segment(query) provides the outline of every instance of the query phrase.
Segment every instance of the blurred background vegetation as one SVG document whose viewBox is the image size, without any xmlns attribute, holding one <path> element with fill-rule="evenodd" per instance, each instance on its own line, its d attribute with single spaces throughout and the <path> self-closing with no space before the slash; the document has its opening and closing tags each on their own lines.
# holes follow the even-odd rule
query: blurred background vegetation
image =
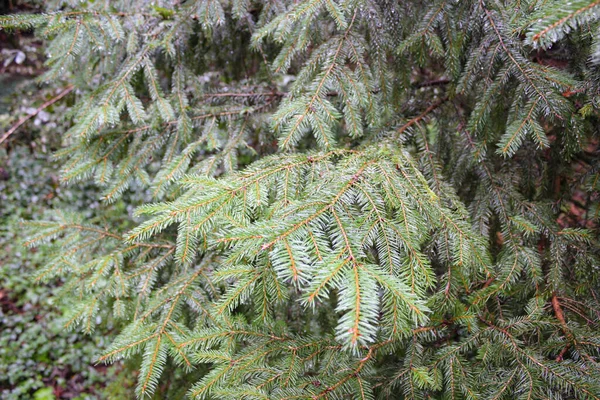
<svg viewBox="0 0 600 400">
<path fill-rule="evenodd" d="M 21 221 L 40 218 L 54 207 L 82 213 L 89 219 L 96 219 L 100 204 L 95 200 L 99 197 L 94 187 L 77 186 L 61 187 L 57 173 L 59 167 L 50 154 L 60 146 L 58 133 L 64 130 L 69 121 L 66 117 L 70 99 L 66 96 L 40 110 L 41 106 L 51 101 L 65 88 L 39 85 L 35 79 L 43 70 L 44 55 L 42 44 L 27 33 L 16 33 L 9 35 L 0 31 L 0 138 L 24 118 L 31 117 L 0 144 L 0 283 L 0 395 L 0 399 L 126 399 L 134 397 L 135 371 L 126 365 L 116 364 L 109 366 L 94 363 L 98 356 L 110 342 L 114 325 L 100 317 L 96 320 L 97 328 L 92 335 L 64 330 L 64 304 L 58 299 L 61 282 L 57 280 L 50 285 L 39 285 L 31 276 L 45 260 L 47 248 L 26 249 L 23 245 Z M 0 14 L 19 12 L 38 12 L 42 1 L 9 1 L 0 2 Z M 125 206 L 121 203 L 111 206 L 116 210 Z"/>
</svg>

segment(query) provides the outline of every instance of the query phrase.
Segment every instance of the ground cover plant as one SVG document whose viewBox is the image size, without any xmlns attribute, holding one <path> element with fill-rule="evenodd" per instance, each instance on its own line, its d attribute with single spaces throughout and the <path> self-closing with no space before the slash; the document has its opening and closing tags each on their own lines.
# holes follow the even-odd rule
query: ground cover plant
<svg viewBox="0 0 600 400">
<path fill-rule="evenodd" d="M 56 133 L 64 146 L 55 155 L 62 162 L 61 179 L 66 184 L 94 183 L 104 206 L 123 203 L 120 218 L 91 221 L 84 214 L 56 211 L 46 219 L 29 221 L 27 246 L 51 246 L 56 252 L 36 274 L 41 282 L 61 277 L 71 312 L 66 325 L 92 333 L 98 317 L 119 326 L 119 334 L 98 362 L 140 358 L 136 392 L 139 399 L 155 395 L 171 384 L 194 399 L 330 399 L 363 398 L 541 399 L 600 398 L 598 272 L 599 161 L 598 136 L 600 38 L 598 1 L 495 1 L 251 0 L 120 1 L 48 1 L 44 14 L 16 14 L 0 18 L 0 27 L 11 32 L 32 30 L 46 42 L 47 70 L 40 80 L 68 90 L 70 128 Z M 178 371 L 176 384 L 165 378 Z"/>
<path fill-rule="evenodd" d="M 8 400 L 35 399 L 39 400 L 66 399 L 90 399 L 109 398 L 103 395 L 105 386 L 123 368 L 119 365 L 107 367 L 95 364 L 98 353 L 110 345 L 110 336 L 101 334 L 86 335 L 81 332 L 65 330 L 63 315 L 68 308 L 60 300 L 60 279 L 48 285 L 41 285 L 29 278 L 52 256 L 52 247 L 42 246 L 32 250 L 23 248 L 24 235 L 19 219 L 41 219 L 55 208 L 82 210 L 95 200 L 95 192 L 92 187 L 81 190 L 74 188 L 61 188 L 57 180 L 55 163 L 49 160 L 49 152 L 44 153 L 39 147 L 33 154 L 28 146 L 15 145 L 14 141 L 9 153 L 0 148 L 0 164 L 3 168 L 0 183 L 0 318 L 0 398 Z M 88 217 L 94 213 L 87 211 Z"/>
</svg>

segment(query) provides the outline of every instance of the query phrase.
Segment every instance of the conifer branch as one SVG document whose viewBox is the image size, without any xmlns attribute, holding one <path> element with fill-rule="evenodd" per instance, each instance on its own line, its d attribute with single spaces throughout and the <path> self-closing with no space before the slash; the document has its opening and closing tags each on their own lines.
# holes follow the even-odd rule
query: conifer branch
<svg viewBox="0 0 600 400">
<path fill-rule="evenodd" d="M 1 29 L 33 29 L 47 44 L 47 78 L 68 80 L 74 84 L 41 106 L 47 107 L 76 88 L 77 96 L 56 121 L 65 147 L 56 154 L 62 163 L 61 182 L 89 182 L 102 189 L 103 205 L 77 214 L 51 210 L 46 221 L 26 222 L 27 243 L 50 255 L 36 277 L 43 282 L 61 279 L 60 291 L 69 302 L 68 324 L 89 332 L 108 323 L 119 332 L 99 361 L 140 358 L 137 397 L 174 397 L 174 385 L 195 399 L 464 398 L 596 398 L 600 390 L 597 280 L 598 165 L 594 124 L 599 77 L 600 39 L 596 38 L 598 1 L 554 2 L 410 1 L 391 4 L 314 0 L 300 2 L 188 1 L 168 9 L 146 4 L 127 12 L 132 5 L 116 0 L 107 11 L 96 1 L 67 6 L 59 13 L 0 17 Z M 193 369 L 194 382 L 165 383 Z M 27 120 L 21 121 L 0 138 L 1 144 Z"/>
</svg>

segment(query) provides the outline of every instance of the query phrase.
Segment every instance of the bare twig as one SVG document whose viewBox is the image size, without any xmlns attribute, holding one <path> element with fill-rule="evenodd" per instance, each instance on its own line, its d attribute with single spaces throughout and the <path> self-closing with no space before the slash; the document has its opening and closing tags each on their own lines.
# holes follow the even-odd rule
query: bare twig
<svg viewBox="0 0 600 400">
<path fill-rule="evenodd" d="M 420 122 L 423 119 L 430 113 L 436 109 L 448 100 L 448 97 L 445 97 L 431 105 L 426 109 L 419 115 L 411 119 L 397 130 L 397 134 L 402 134 L 405 130 L 409 128 L 416 123 Z"/>
<path fill-rule="evenodd" d="M 203 95 L 202 98 L 219 97 L 261 97 L 259 96 L 268 97 L 282 97 L 287 93 L 277 92 L 258 92 L 236 93 L 224 92 L 222 93 L 208 93 Z"/>
<path fill-rule="evenodd" d="M 417 83 L 416 86 L 418 88 L 428 87 L 445 85 L 451 82 L 451 80 L 447 78 L 442 78 L 438 79 Z"/>
<path fill-rule="evenodd" d="M 551 301 L 555 316 L 557 318 L 566 334 L 568 332 L 568 328 L 566 322 L 562 308 L 558 298 L 556 294 L 553 294 Z"/>
<path fill-rule="evenodd" d="M 551 302 L 555 316 L 558 320 L 565 335 L 569 340 L 574 340 L 573 336 L 570 331 L 566 322 L 562 308 L 559 299 L 555 293 L 551 297 Z M 567 344 L 556 358 L 557 363 L 558 362 L 562 361 L 565 354 L 568 350 L 570 346 L 570 343 Z"/>
<path fill-rule="evenodd" d="M 65 96 L 72 91 L 74 87 L 73 85 L 69 85 L 58 94 L 58 95 L 42 104 L 41 106 L 36 109 L 33 113 L 23 117 L 13 126 L 5 133 L 0 138 L 0 145 L 21 126 L 27 121 L 35 116 L 40 112 L 49 106 L 53 104 Z"/>
</svg>

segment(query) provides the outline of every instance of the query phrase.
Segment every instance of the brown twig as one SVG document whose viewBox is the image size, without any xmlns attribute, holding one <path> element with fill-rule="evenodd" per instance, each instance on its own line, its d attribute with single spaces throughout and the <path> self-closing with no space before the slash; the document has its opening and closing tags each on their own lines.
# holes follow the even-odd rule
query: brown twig
<svg viewBox="0 0 600 400">
<path fill-rule="evenodd" d="M 568 331 L 568 329 L 562 308 L 558 298 L 554 293 L 551 299 L 551 301 L 555 316 L 558 320 L 563 328 L 563 330 Z"/>
<path fill-rule="evenodd" d="M 58 94 L 58 95 L 42 104 L 41 106 L 36 109 L 33 113 L 23 117 L 3 135 L 0 138 L 0 145 L 21 126 L 27 121 L 35 116 L 40 112 L 49 106 L 53 104 L 65 96 L 72 91 L 74 87 L 73 85 L 69 85 Z"/>
<path fill-rule="evenodd" d="M 282 97 L 286 95 L 286 93 L 278 92 L 264 92 L 234 93 L 225 92 L 221 93 L 208 93 L 203 95 L 202 98 L 219 97 L 261 97 L 259 96 L 268 97 Z"/>
<path fill-rule="evenodd" d="M 400 134 L 413 125 L 419 122 L 426 117 L 426 116 L 448 100 L 448 97 L 445 97 L 431 105 L 426 109 L 419 115 L 411 119 L 397 130 L 397 134 Z"/>
<path fill-rule="evenodd" d="M 441 86 L 447 84 L 451 82 L 451 80 L 447 78 L 439 78 L 441 79 L 437 79 L 418 83 L 416 85 L 417 88 L 431 87 L 434 86 Z"/>
<path fill-rule="evenodd" d="M 569 340 L 574 340 L 567 325 L 561 305 L 556 293 L 552 295 L 551 302 L 555 316 L 558 320 L 565 335 Z M 570 345 L 568 342 L 567 344 L 560 353 L 555 360 L 558 362 L 562 361 L 563 358 L 568 349 L 569 349 Z"/>
</svg>

